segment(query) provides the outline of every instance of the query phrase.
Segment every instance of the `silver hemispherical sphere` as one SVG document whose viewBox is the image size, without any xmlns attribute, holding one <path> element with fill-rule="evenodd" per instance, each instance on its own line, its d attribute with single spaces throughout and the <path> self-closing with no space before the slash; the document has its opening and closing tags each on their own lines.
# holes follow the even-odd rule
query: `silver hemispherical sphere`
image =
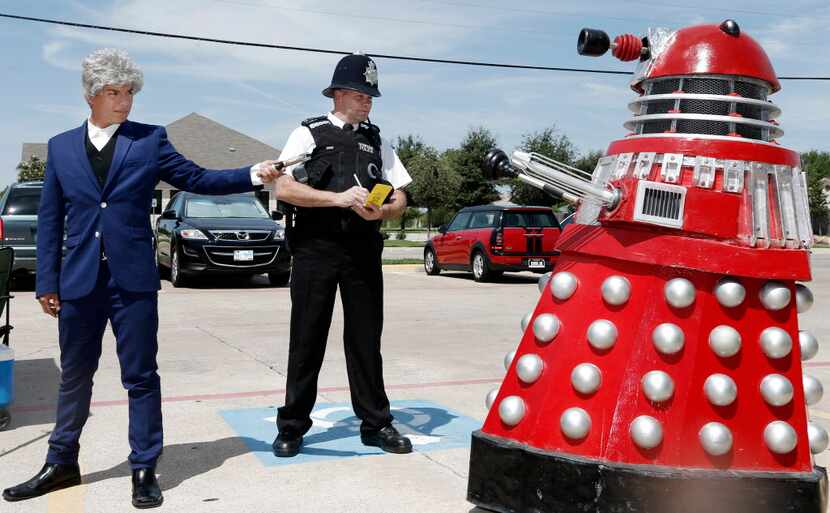
<svg viewBox="0 0 830 513">
<path fill-rule="evenodd" d="M 541 358 L 535 354 L 525 354 L 519 358 L 516 367 L 516 371 L 518 376 L 521 381 L 527 384 L 532 384 L 540 377 L 544 368 L 544 364 Z"/>
<path fill-rule="evenodd" d="M 663 432 L 661 424 L 656 418 L 647 415 L 643 415 L 634 419 L 630 426 L 630 435 L 637 446 L 644 449 L 653 449 L 661 444 L 663 437 Z"/>
<path fill-rule="evenodd" d="M 765 401 L 772 406 L 780 407 L 789 404 L 792 400 L 794 391 L 791 381 L 781 374 L 769 374 L 763 378 L 760 384 L 760 392 Z"/>
<path fill-rule="evenodd" d="M 812 454 L 818 454 L 826 450 L 830 441 L 830 437 L 828 437 L 828 433 L 824 428 L 813 422 L 808 422 L 808 436 L 810 449 Z"/>
<path fill-rule="evenodd" d="M 499 414 L 501 421 L 510 426 L 514 426 L 521 422 L 527 410 L 525 403 L 520 397 L 514 395 L 503 398 L 499 405 Z"/>
<path fill-rule="evenodd" d="M 540 292 L 543 292 L 544 290 L 551 278 L 552 272 L 548 272 L 541 275 L 538 280 L 538 287 Z"/>
<path fill-rule="evenodd" d="M 569 272 L 561 272 L 554 274 L 552 278 L 551 289 L 552 294 L 556 299 L 564 301 L 570 298 L 576 290 L 578 286 L 578 281 L 575 275 Z"/>
<path fill-rule="evenodd" d="M 732 449 L 733 441 L 733 437 L 731 432 L 728 427 L 721 423 L 717 422 L 709 422 L 703 426 L 699 432 L 699 439 L 702 446 L 707 453 L 713 456 L 720 456 L 726 454 Z"/>
<path fill-rule="evenodd" d="M 818 403 L 823 398 L 823 385 L 818 379 L 810 375 L 805 374 L 803 377 L 803 386 L 806 405 L 812 406 Z"/>
<path fill-rule="evenodd" d="M 768 448 L 773 452 L 779 454 L 787 454 L 793 451 L 797 444 L 797 433 L 789 424 L 783 421 L 773 421 L 768 424 L 764 430 L 764 440 Z"/>
<path fill-rule="evenodd" d="M 592 424 L 590 416 L 583 408 L 573 407 L 564 411 L 560 418 L 560 427 L 564 435 L 568 438 L 574 440 L 580 440 L 586 437 L 590 430 Z"/>
<path fill-rule="evenodd" d="M 666 372 L 655 370 L 649 372 L 644 375 L 641 381 L 641 385 L 644 393 L 648 399 L 654 402 L 662 402 L 671 398 L 674 391 L 674 383 L 672 379 Z"/>
<path fill-rule="evenodd" d="M 737 280 L 730 278 L 724 278 L 719 281 L 715 288 L 715 294 L 718 301 L 722 306 L 729 308 L 739 306 L 745 299 L 746 295 L 746 291 L 743 285 Z"/>
<path fill-rule="evenodd" d="M 765 355 L 772 359 L 777 359 L 785 357 L 790 354 L 792 347 L 792 340 L 789 334 L 783 329 L 776 327 L 768 327 L 760 334 L 760 344 Z"/>
<path fill-rule="evenodd" d="M 571 382 L 574 389 L 583 394 L 591 394 L 597 391 L 601 385 L 602 381 L 602 374 L 600 370 L 596 365 L 588 363 L 582 363 L 573 368 L 571 375 Z"/>
<path fill-rule="evenodd" d="M 499 390 L 499 388 L 495 388 L 491 390 L 490 390 L 487 395 L 486 397 L 485 404 L 488 411 L 490 410 L 497 397 Z"/>
<path fill-rule="evenodd" d="M 624 304 L 629 300 L 631 292 L 631 285 L 628 279 L 623 276 L 615 275 L 606 279 L 603 283 L 601 288 L 604 301 L 610 305 L 618 306 Z"/>
<path fill-rule="evenodd" d="M 618 336 L 618 331 L 615 325 L 610 321 L 602 319 L 592 322 L 587 331 L 587 338 L 591 346 L 600 350 L 605 350 L 611 348 L 615 343 Z"/>
<path fill-rule="evenodd" d="M 708 339 L 710 347 L 715 354 L 720 357 L 727 358 L 735 355 L 740 351 L 742 339 L 740 333 L 735 329 L 730 326 L 724 325 L 719 325 L 711 331 Z"/>
<path fill-rule="evenodd" d="M 724 374 L 712 374 L 705 380 L 704 387 L 704 392 L 708 400 L 715 406 L 727 406 L 733 403 L 737 397 L 737 386 L 734 380 L 730 377 Z"/>
<path fill-rule="evenodd" d="M 677 353 L 683 349 L 685 340 L 684 332 L 678 326 L 671 323 L 664 323 L 657 326 L 652 333 L 652 339 L 655 346 L 658 351 L 663 354 L 669 355 Z"/>
<path fill-rule="evenodd" d="M 672 306 L 676 308 L 686 308 L 694 303 L 696 291 L 692 282 L 684 278 L 674 278 L 666 283 L 664 290 L 665 300 Z"/>
<path fill-rule="evenodd" d="M 783 309 L 789 305 L 791 298 L 791 293 L 789 288 L 781 282 L 773 281 L 769 281 L 760 289 L 759 296 L 761 302 L 766 309 L 775 311 Z"/>
<path fill-rule="evenodd" d="M 802 361 L 806 361 L 815 357 L 819 350 L 819 344 L 817 338 L 809 332 L 803 330 L 799 332 L 799 342 L 801 358 Z"/>
<path fill-rule="evenodd" d="M 810 289 L 806 286 L 802 284 L 796 284 L 796 296 L 797 312 L 802 313 L 806 312 L 812 307 L 814 300 L 813 295 Z"/>
<path fill-rule="evenodd" d="M 514 358 L 515 358 L 516 352 L 515 350 L 508 352 L 505 356 L 503 360 L 504 367 L 506 371 L 509 370 L 510 366 L 511 365 Z"/>
<path fill-rule="evenodd" d="M 555 315 L 546 313 L 536 317 L 533 324 L 534 335 L 540 342 L 549 342 L 555 338 L 559 331 L 560 327 L 560 321 Z"/>
<path fill-rule="evenodd" d="M 533 315 L 533 311 L 529 311 L 521 320 L 521 330 L 523 334 L 526 330 L 528 326 Z"/>
</svg>

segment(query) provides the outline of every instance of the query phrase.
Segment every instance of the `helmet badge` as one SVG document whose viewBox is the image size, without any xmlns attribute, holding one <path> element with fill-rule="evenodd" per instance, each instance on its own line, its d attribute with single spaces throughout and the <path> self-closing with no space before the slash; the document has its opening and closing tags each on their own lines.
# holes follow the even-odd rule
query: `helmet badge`
<svg viewBox="0 0 830 513">
<path fill-rule="evenodd" d="M 378 84 L 378 72 L 376 66 L 374 62 L 370 61 L 364 73 L 365 79 L 368 84 L 375 86 Z"/>
</svg>

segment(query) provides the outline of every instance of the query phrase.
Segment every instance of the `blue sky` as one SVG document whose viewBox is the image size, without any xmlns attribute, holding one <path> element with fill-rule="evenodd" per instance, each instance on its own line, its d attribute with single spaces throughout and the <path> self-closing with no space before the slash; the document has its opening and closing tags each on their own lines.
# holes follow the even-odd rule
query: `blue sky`
<svg viewBox="0 0 830 513">
<path fill-rule="evenodd" d="M 582 26 L 601 28 L 613 35 L 628 32 L 642 35 L 649 26 L 678 27 L 733 18 L 766 48 L 778 75 L 830 75 L 830 56 L 824 36 L 830 23 L 830 4 L 826 1 L 728 1 L 702 0 L 698 2 L 530 0 L 509 3 L 492 0 L 401 0 L 336 2 L 319 0 L 124 0 L 114 1 L 0 0 L 0 12 L 157 31 L 280 44 L 428 57 L 574 67 L 633 70 L 633 66 L 607 56 L 595 60 L 575 54 L 576 37 Z M 78 126 L 89 114 L 80 87 L 80 59 L 102 45 L 126 49 L 145 71 L 145 89 L 137 96 L 131 120 L 164 125 L 195 111 L 280 149 L 290 132 L 302 119 L 328 111 L 331 103 L 319 93 L 328 84 L 337 56 L 229 46 L 128 35 L 0 19 L 0 187 L 14 180 L 22 142 L 43 142 L 57 133 Z M 629 116 L 626 104 L 634 95 L 628 88 L 628 77 L 481 68 L 377 60 L 383 97 L 376 101 L 373 118 L 387 138 L 413 133 L 440 149 L 456 146 L 470 127 L 484 125 L 492 130 L 502 147 L 511 149 L 520 143 L 522 135 L 555 125 L 583 150 L 604 149 L 610 141 L 625 134 L 622 124 Z M 830 148 L 830 82 L 786 82 L 772 100 L 782 108 L 783 145 L 799 150 Z"/>
</svg>

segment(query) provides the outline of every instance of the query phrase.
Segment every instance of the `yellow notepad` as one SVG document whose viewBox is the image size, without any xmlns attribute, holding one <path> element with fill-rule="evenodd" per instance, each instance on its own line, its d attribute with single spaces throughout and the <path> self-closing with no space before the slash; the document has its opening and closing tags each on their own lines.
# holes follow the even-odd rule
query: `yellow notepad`
<svg viewBox="0 0 830 513">
<path fill-rule="evenodd" d="M 368 207 L 369 205 L 373 205 L 378 208 L 381 208 L 386 199 L 392 191 L 392 186 L 378 182 L 373 188 L 369 194 L 365 203 L 364 206 Z"/>
</svg>

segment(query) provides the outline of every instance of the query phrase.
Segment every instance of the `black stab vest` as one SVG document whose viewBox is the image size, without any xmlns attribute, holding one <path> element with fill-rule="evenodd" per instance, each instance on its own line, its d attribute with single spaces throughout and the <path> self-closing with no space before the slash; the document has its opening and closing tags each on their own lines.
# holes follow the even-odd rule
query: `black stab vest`
<svg viewBox="0 0 830 513">
<path fill-rule="evenodd" d="M 338 193 L 343 192 L 358 184 L 355 179 L 356 175 L 361 185 L 370 191 L 378 183 L 389 183 L 383 180 L 382 171 L 381 140 L 379 128 L 371 123 L 361 123 L 352 130 L 344 130 L 331 123 L 326 116 L 306 119 L 302 124 L 309 129 L 314 139 L 315 147 L 312 153 L 313 159 L 305 165 L 308 176 L 308 185 L 316 189 Z M 371 233 L 379 231 L 381 221 L 366 221 L 350 209 L 335 207 L 325 207 L 309 208 L 298 207 L 295 221 L 297 235 L 320 235 L 350 233 Z"/>
</svg>

